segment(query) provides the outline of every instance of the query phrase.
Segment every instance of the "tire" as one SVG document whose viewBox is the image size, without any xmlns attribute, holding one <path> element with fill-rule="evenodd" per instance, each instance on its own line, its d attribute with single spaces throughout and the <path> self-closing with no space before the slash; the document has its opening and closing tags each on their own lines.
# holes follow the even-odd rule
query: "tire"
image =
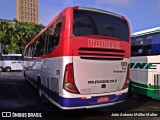
<svg viewBox="0 0 160 120">
<path fill-rule="evenodd" d="M 3 70 L 3 67 L 0 67 L 0 72 L 3 72 L 4 68 Z"/>
<path fill-rule="evenodd" d="M 6 67 L 5 70 L 7 72 L 11 72 L 11 68 L 10 67 Z"/>
<path fill-rule="evenodd" d="M 42 103 L 46 103 L 47 101 L 45 97 L 42 93 L 42 89 L 41 80 L 38 80 L 37 89 L 38 87 L 38 95 L 41 102 Z"/>
<path fill-rule="evenodd" d="M 26 75 L 24 71 L 23 76 L 24 74 L 24 80 L 27 81 Z"/>
</svg>

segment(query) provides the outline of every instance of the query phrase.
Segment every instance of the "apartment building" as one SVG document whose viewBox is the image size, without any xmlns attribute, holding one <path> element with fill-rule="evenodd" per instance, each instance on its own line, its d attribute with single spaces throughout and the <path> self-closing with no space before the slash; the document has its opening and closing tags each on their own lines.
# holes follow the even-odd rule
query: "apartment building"
<svg viewBox="0 0 160 120">
<path fill-rule="evenodd" d="M 38 16 L 38 0 L 16 0 L 16 19 L 21 22 L 33 22 L 37 24 L 38 24 L 39 21 Z"/>
</svg>

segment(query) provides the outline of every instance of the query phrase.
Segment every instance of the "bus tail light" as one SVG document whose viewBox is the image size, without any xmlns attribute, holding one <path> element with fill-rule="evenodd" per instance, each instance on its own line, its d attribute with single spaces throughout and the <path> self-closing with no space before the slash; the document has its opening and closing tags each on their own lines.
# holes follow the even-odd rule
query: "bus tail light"
<svg viewBox="0 0 160 120">
<path fill-rule="evenodd" d="M 130 65 L 128 65 L 127 70 L 126 78 L 125 82 L 123 86 L 123 89 L 127 88 L 129 84 L 129 80 L 130 72 Z"/>
<path fill-rule="evenodd" d="M 68 63 L 70 64 L 67 64 L 65 69 L 64 78 L 63 88 L 67 91 L 73 93 L 79 94 L 79 92 L 75 84 L 74 76 L 73 69 L 73 63 Z"/>
</svg>

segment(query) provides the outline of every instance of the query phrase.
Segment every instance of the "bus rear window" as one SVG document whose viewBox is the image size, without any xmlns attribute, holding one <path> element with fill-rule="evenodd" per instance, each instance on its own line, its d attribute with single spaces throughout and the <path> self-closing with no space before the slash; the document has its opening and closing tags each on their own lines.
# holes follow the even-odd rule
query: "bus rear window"
<svg viewBox="0 0 160 120">
<path fill-rule="evenodd" d="M 122 19 L 122 18 L 107 14 L 98 12 L 83 10 L 75 10 L 74 13 L 74 17 L 73 34 L 75 36 L 83 36 L 92 35 L 105 36 L 112 37 L 125 41 L 129 42 L 129 33 L 128 26 L 125 20 Z"/>
</svg>

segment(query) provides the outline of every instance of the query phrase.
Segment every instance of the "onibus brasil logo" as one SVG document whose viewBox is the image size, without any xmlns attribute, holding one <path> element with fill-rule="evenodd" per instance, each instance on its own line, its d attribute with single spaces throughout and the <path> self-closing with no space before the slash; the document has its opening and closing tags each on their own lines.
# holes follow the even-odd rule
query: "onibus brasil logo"
<svg viewBox="0 0 160 120">
<path fill-rule="evenodd" d="M 157 69 L 157 65 L 160 65 L 160 63 L 130 63 L 130 68 L 133 69 Z"/>
</svg>

